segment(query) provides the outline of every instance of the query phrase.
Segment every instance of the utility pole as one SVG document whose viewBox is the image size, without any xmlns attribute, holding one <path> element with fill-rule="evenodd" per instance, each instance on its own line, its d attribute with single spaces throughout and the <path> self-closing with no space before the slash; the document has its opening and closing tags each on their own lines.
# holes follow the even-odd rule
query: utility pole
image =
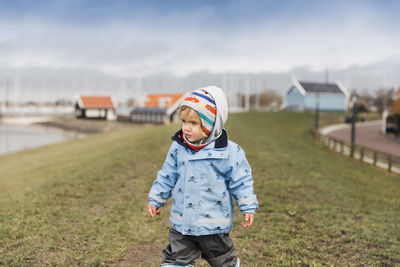
<svg viewBox="0 0 400 267">
<path fill-rule="evenodd" d="M 229 83 L 228 72 L 225 72 L 223 75 L 222 82 L 223 86 L 222 87 L 223 91 L 226 92 L 227 98 L 228 106 L 231 106 L 231 101 L 229 91 Z"/>
<path fill-rule="evenodd" d="M 246 77 L 245 82 L 245 111 L 249 111 L 250 107 L 250 84 L 249 79 L 250 78 Z"/>
<path fill-rule="evenodd" d="M 329 69 L 327 68 L 325 72 L 325 83 L 329 83 Z"/>
<path fill-rule="evenodd" d="M 354 157 L 355 144 L 356 140 L 356 123 L 357 119 L 358 105 L 355 100 L 354 102 L 353 100 L 352 117 L 351 134 L 351 149 L 350 156 L 353 157 Z"/>
<path fill-rule="evenodd" d="M 9 82 L 9 78 L 10 77 L 6 76 L 5 85 L 5 90 L 3 104 L 2 109 L 2 113 L 5 113 L 8 105 L 8 98 Z"/>
<path fill-rule="evenodd" d="M 318 130 L 319 126 L 319 109 L 320 95 L 318 91 L 316 94 L 316 101 L 315 118 L 315 122 L 314 126 L 315 130 Z"/>
</svg>

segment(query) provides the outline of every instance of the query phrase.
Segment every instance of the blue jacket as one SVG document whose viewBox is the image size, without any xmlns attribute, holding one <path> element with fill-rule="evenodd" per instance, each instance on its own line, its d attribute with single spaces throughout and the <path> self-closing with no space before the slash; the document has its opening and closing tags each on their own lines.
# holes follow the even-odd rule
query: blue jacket
<svg viewBox="0 0 400 267">
<path fill-rule="evenodd" d="M 257 199 L 253 189 L 253 180 L 250 166 L 241 147 L 233 142 L 228 140 L 225 132 L 213 143 L 196 152 L 191 149 L 180 140 L 182 132 L 178 131 L 175 135 L 164 164 L 158 174 L 148 195 L 149 204 L 161 207 L 172 195 L 172 205 L 169 218 L 173 228 L 184 235 L 206 235 L 222 233 L 227 233 L 232 229 L 234 209 L 232 197 L 236 200 L 239 209 L 244 213 L 254 213 L 258 207 Z"/>
</svg>

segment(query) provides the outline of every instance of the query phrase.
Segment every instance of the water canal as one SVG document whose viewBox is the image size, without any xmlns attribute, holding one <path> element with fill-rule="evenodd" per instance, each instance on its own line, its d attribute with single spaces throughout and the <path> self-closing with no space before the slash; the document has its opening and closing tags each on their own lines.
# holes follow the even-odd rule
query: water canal
<svg viewBox="0 0 400 267">
<path fill-rule="evenodd" d="M 0 155 L 40 146 L 52 144 L 62 142 L 71 139 L 75 137 L 75 135 L 61 130 L 39 126 L 33 125 L 16 125 L 0 124 Z"/>
</svg>

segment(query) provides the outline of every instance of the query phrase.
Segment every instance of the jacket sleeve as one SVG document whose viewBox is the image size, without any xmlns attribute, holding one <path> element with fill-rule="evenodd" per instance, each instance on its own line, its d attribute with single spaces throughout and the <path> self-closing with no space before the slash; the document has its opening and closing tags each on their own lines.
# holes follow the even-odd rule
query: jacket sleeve
<svg viewBox="0 0 400 267">
<path fill-rule="evenodd" d="M 231 194 L 235 199 L 239 208 L 242 213 L 254 213 L 258 208 L 258 202 L 254 190 L 253 185 L 253 181 L 251 168 L 245 156 L 245 152 L 238 145 L 233 156 L 231 156 L 232 162 L 231 160 L 232 167 L 229 180 L 228 187 Z"/>
<path fill-rule="evenodd" d="M 177 153 L 176 142 L 173 142 L 169 150 L 165 161 L 162 168 L 158 173 L 157 178 L 154 182 L 148 195 L 149 205 L 153 205 L 158 208 L 164 205 L 171 195 L 171 191 L 174 186 L 176 182 L 178 177 L 177 166 Z"/>
</svg>

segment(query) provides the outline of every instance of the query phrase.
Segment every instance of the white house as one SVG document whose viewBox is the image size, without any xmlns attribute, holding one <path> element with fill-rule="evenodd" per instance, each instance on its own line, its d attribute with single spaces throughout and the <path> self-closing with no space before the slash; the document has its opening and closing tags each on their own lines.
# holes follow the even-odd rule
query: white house
<svg viewBox="0 0 400 267">
<path fill-rule="evenodd" d="M 110 96 L 86 96 L 78 95 L 76 99 L 75 106 L 75 113 L 77 118 L 88 118 L 99 119 L 116 120 L 116 111 L 115 107 L 114 102 Z"/>
</svg>

